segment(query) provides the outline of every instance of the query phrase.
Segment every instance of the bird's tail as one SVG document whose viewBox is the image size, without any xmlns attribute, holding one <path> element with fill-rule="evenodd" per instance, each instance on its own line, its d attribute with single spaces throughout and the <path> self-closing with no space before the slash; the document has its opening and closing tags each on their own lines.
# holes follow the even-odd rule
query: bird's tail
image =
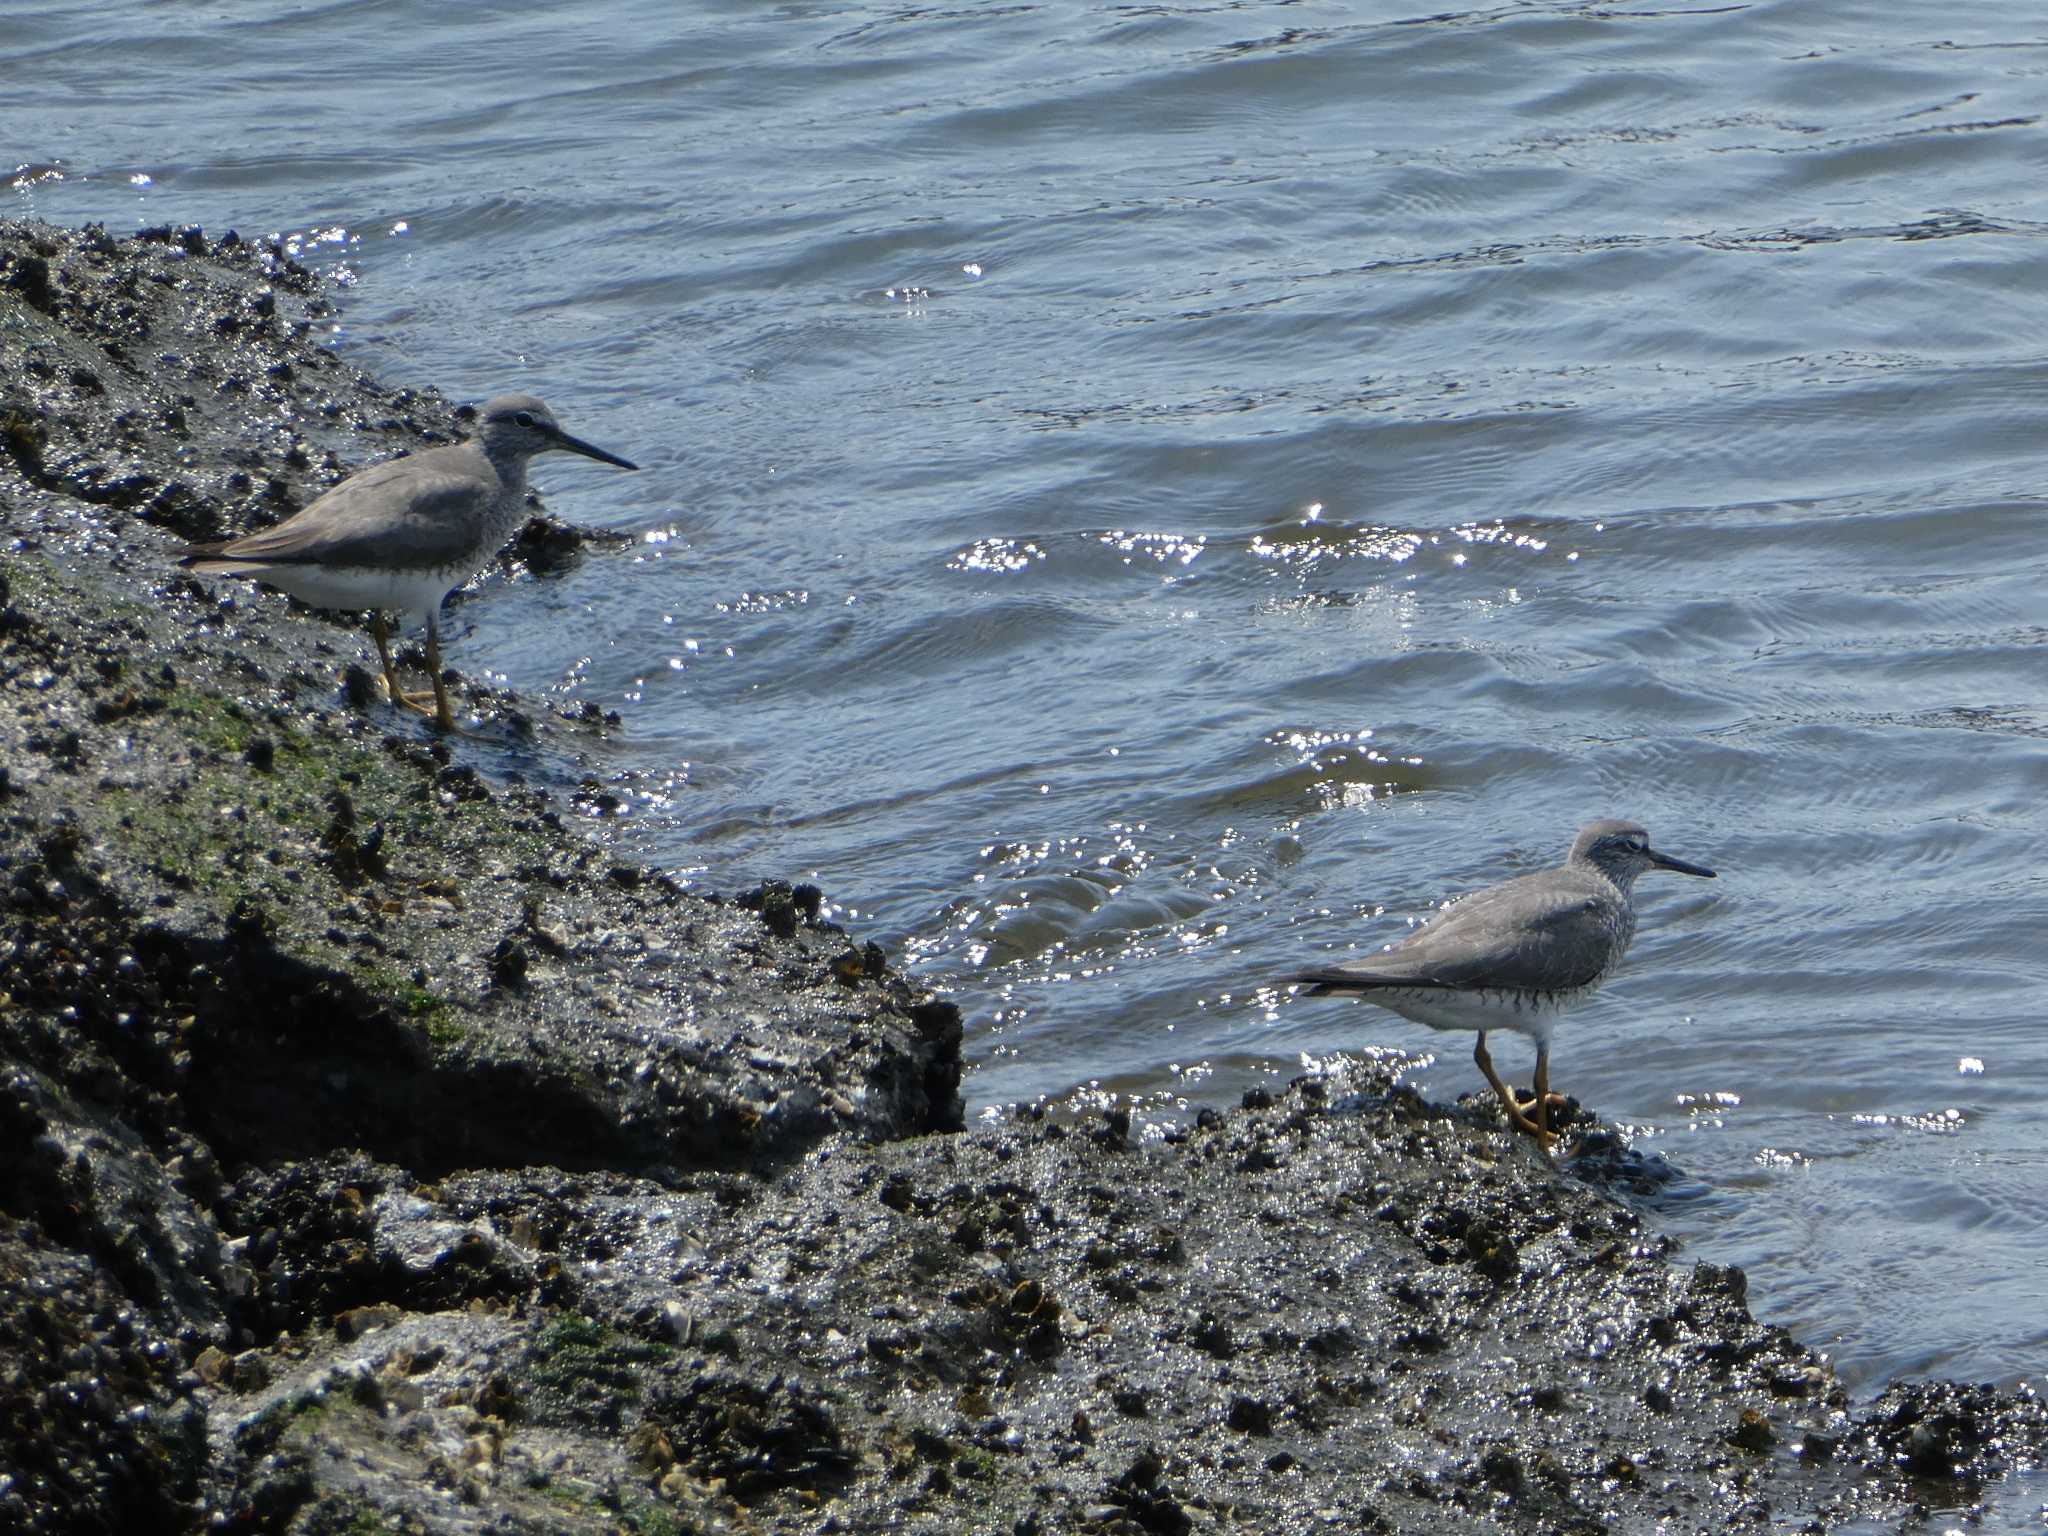
<svg viewBox="0 0 2048 1536">
<path fill-rule="evenodd" d="M 1340 991 L 1360 989 L 1365 979 L 1347 975 L 1336 969 L 1298 971 L 1282 978 L 1283 983 L 1301 986 L 1307 989 L 1306 995 L 1313 996 L 1331 995 Z"/>
<path fill-rule="evenodd" d="M 191 567 L 210 560 L 218 560 L 222 555 L 228 541 L 213 541 L 209 542 L 188 544 L 181 550 L 176 558 L 179 565 L 185 567 Z"/>
<path fill-rule="evenodd" d="M 1334 967 L 1293 973 L 1281 978 L 1283 984 L 1291 984 L 1306 987 L 1308 996 L 1322 996 L 1349 993 L 1362 993 L 1384 989 L 1429 989 L 1442 984 L 1403 976 L 1379 975 Z"/>
</svg>

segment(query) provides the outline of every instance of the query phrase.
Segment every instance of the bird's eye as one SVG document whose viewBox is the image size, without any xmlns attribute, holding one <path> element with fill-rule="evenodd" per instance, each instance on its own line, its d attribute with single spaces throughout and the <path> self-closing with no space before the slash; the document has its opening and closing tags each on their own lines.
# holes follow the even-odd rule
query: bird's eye
<svg viewBox="0 0 2048 1536">
<path fill-rule="evenodd" d="M 513 418 L 516 424 L 523 428 L 532 428 L 534 424 L 534 418 L 530 412 L 520 411 L 515 414 Z"/>
</svg>

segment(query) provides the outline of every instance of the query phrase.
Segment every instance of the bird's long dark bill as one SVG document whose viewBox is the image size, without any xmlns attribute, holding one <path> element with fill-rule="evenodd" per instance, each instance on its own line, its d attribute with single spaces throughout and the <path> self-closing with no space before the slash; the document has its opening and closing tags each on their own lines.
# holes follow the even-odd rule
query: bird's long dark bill
<svg viewBox="0 0 2048 1536">
<path fill-rule="evenodd" d="M 557 446 L 627 470 L 637 470 L 639 465 L 564 432 L 557 432 L 555 439 Z"/>
<path fill-rule="evenodd" d="M 1688 875 L 1706 878 L 1717 878 L 1713 870 L 1675 858 L 1654 850 L 1649 850 L 1648 855 L 1651 861 L 1656 867 Z"/>
</svg>

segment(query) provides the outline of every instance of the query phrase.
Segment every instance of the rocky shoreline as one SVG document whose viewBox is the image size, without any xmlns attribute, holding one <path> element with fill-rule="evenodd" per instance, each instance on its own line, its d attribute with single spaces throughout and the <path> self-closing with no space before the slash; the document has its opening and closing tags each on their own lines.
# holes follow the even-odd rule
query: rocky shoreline
<svg viewBox="0 0 2048 1536">
<path fill-rule="evenodd" d="M 274 522 L 367 459 L 452 438 L 463 420 L 444 398 L 367 379 L 318 342 L 330 304 L 317 278 L 265 244 L 164 229 L 132 238 L 0 221 L 0 1528 L 23 1531 L 500 1532 L 1816 1529 L 1958 1507 L 2048 1446 L 2048 1416 L 2032 1393 L 1923 1382 L 1852 1404 L 1813 1352 L 1748 1313 L 1740 1271 L 1682 1264 L 1617 1193 L 1660 1172 L 1596 1130 L 1572 1164 L 1554 1169 L 1486 1110 L 1430 1105 L 1363 1068 L 1209 1112 L 1164 1146 L 1134 1147 L 1122 1120 L 961 1126 L 959 1013 L 896 975 L 879 949 L 820 920 L 817 891 L 778 885 L 718 901 L 610 854 L 570 804 L 591 722 L 464 683 L 483 731 L 450 744 L 378 700 L 363 634 L 262 594 L 191 582 L 169 560 L 178 543 Z M 511 554 L 536 569 L 579 557 L 575 534 L 538 517 Z"/>
</svg>

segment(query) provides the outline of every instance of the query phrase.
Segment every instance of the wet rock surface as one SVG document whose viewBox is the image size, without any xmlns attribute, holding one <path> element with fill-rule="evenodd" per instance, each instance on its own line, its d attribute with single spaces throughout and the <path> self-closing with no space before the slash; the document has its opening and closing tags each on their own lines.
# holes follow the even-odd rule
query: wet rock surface
<svg viewBox="0 0 2048 1536">
<path fill-rule="evenodd" d="M 1134 1146 L 1128 1124 L 1021 1120 L 959 1132 L 959 1014 L 897 977 L 881 949 L 822 922 L 818 890 L 772 882 L 723 902 L 611 854 L 573 807 L 605 793 L 583 728 L 470 689 L 485 735 L 445 743 L 380 701 L 363 635 L 266 594 L 194 584 L 170 563 L 179 542 L 273 522 L 367 459 L 454 436 L 460 416 L 432 391 L 389 391 L 320 347 L 321 286 L 272 247 L 188 230 L 125 239 L 0 222 L 0 1529 L 28 1531 L 998 1531 L 1815 1529 L 1957 1507 L 2048 1443 L 2041 1403 L 2027 1392 L 1920 1382 L 1855 1405 L 1802 1344 L 1750 1316 L 1740 1271 L 1680 1263 L 1625 1203 L 1675 1176 L 1594 1126 L 1578 1164 L 1552 1168 L 1480 1106 L 1433 1107 L 1362 1068 L 1207 1112 L 1165 1145 Z M 543 530 L 522 541 L 536 576 L 576 550 Z"/>
</svg>

